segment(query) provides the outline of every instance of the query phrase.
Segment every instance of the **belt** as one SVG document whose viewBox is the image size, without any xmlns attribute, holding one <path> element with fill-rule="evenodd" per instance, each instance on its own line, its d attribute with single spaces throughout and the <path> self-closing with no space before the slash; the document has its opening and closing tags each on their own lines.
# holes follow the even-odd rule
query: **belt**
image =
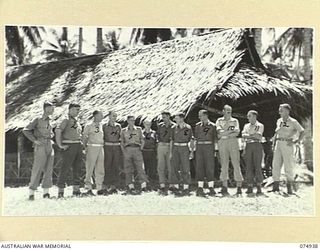
<svg viewBox="0 0 320 250">
<path fill-rule="evenodd" d="M 130 144 L 128 145 L 124 146 L 126 147 L 140 147 L 140 145 L 136 144 Z"/>
<path fill-rule="evenodd" d="M 155 151 L 155 149 L 149 148 L 144 148 L 141 150 L 146 151 Z"/>
<path fill-rule="evenodd" d="M 211 141 L 197 141 L 197 144 L 201 145 L 199 144 L 206 145 L 211 145 L 214 143 Z"/>
<path fill-rule="evenodd" d="M 249 141 L 246 141 L 246 143 L 261 143 L 261 141 L 259 140 L 254 140 L 250 139 Z"/>
<path fill-rule="evenodd" d="M 89 146 L 103 146 L 103 144 L 99 144 L 91 143 L 86 144 Z"/>
<path fill-rule="evenodd" d="M 188 143 L 173 143 L 173 145 L 178 146 L 188 146 Z"/>
<path fill-rule="evenodd" d="M 171 144 L 168 142 L 158 142 L 158 145 L 164 146 L 168 146 Z"/>
<path fill-rule="evenodd" d="M 291 141 L 294 139 L 290 138 L 276 138 L 277 141 Z"/>
<path fill-rule="evenodd" d="M 79 140 L 74 141 L 72 140 L 63 140 L 62 143 L 66 143 L 73 144 L 81 143 L 81 141 Z"/>
<path fill-rule="evenodd" d="M 120 146 L 120 142 L 105 142 L 104 145 L 111 146 Z"/>
</svg>

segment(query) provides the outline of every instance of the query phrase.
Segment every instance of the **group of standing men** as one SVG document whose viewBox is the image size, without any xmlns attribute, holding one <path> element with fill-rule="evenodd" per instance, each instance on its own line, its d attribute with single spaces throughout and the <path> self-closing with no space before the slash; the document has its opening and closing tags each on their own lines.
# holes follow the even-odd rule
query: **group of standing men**
<svg viewBox="0 0 320 250">
<path fill-rule="evenodd" d="M 118 116 L 114 111 L 109 112 L 109 122 L 101 124 L 104 117 L 102 111 L 93 111 L 93 120 L 82 129 L 77 119 L 80 109 L 80 105 L 72 102 L 69 106 L 68 116 L 55 129 L 56 144 L 62 150 L 63 158 L 57 183 L 58 189 L 58 198 L 64 197 L 64 191 L 69 170 L 72 169 L 73 189 L 73 196 L 82 196 L 95 195 L 92 191 L 92 178 L 94 178 L 97 191 L 97 195 L 107 195 L 117 193 L 120 167 L 123 163 L 127 190 L 125 194 L 133 195 L 148 191 L 148 185 L 149 179 L 159 178 L 159 194 L 168 196 L 169 190 L 176 196 L 190 196 L 190 160 L 195 157 L 196 163 L 197 196 L 205 197 L 217 195 L 214 188 L 215 146 L 217 142 L 221 167 L 220 179 L 223 184 L 220 193 L 224 196 L 228 196 L 229 164 L 230 159 L 233 166 L 234 178 L 237 184 L 237 195 L 241 195 L 243 178 L 240 166 L 240 153 L 238 141 L 238 137 L 241 131 L 238 120 L 232 116 L 232 107 L 226 104 L 223 109 L 223 116 L 217 119 L 216 123 L 209 121 L 207 110 L 199 110 L 199 116 L 200 122 L 196 124 L 194 132 L 189 124 L 185 123 L 183 113 L 174 114 L 174 123 L 169 112 L 162 112 L 162 121 L 158 125 L 157 131 L 151 130 L 151 121 L 144 120 L 144 129 L 135 125 L 135 119 L 132 115 L 127 117 L 127 127 L 123 128 L 116 121 Z M 52 177 L 54 154 L 52 137 L 53 133 L 50 117 L 54 111 L 54 105 L 46 101 L 43 106 L 44 111 L 42 116 L 35 119 L 22 130 L 26 137 L 34 143 L 34 160 L 29 187 L 29 199 L 34 201 L 34 193 L 39 185 L 42 173 L 43 198 L 50 198 L 49 190 L 52 186 Z M 280 119 L 278 119 L 273 142 L 274 149 L 273 170 L 273 192 L 279 192 L 279 185 L 281 169 L 283 164 L 286 173 L 288 194 L 292 194 L 292 190 L 294 162 L 293 151 L 294 144 L 302 140 L 304 130 L 298 122 L 290 116 L 291 106 L 283 103 L 279 108 Z M 247 115 L 249 123 L 245 124 L 241 134 L 245 141 L 244 155 L 246 168 L 247 194 L 252 196 L 255 183 L 257 188 L 256 195 L 262 195 L 261 185 L 263 180 L 261 163 L 263 154 L 261 142 L 264 130 L 264 125 L 257 120 L 258 112 L 251 109 Z M 85 149 L 86 161 L 85 193 L 80 191 L 82 156 Z M 137 190 L 134 184 L 137 180 L 141 187 Z M 209 192 L 205 192 L 204 185 L 207 181 Z M 157 164 L 157 171 L 152 167 Z"/>
</svg>

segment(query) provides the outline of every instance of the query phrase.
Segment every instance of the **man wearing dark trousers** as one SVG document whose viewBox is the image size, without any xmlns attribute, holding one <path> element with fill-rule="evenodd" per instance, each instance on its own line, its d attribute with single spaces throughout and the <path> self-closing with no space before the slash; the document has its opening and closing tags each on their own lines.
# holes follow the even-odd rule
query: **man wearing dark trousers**
<svg viewBox="0 0 320 250">
<path fill-rule="evenodd" d="M 190 172 L 190 158 L 193 158 L 194 148 L 194 141 L 192 129 L 190 125 L 184 122 L 184 113 L 178 113 L 175 117 L 176 124 L 173 128 L 172 131 L 170 147 L 170 157 L 172 160 L 172 166 L 169 173 L 169 178 L 170 184 L 174 185 L 174 189 L 173 193 L 178 196 L 189 196 L 190 192 L 189 187 L 191 179 Z M 179 188 L 180 176 L 179 171 L 181 174 L 183 186 L 183 190 L 179 193 Z"/>
<path fill-rule="evenodd" d="M 81 141 L 82 137 L 82 129 L 77 119 L 80 109 L 80 105 L 76 103 L 71 103 L 69 106 L 69 110 L 68 117 L 63 120 L 58 126 L 56 130 L 56 142 L 59 148 L 63 150 L 62 163 L 58 180 L 58 198 L 64 197 L 64 191 L 66 179 L 69 168 L 72 168 L 73 176 L 73 196 L 81 196 L 80 187 L 80 173 L 82 164 L 83 156 L 83 146 Z"/>
<path fill-rule="evenodd" d="M 216 136 L 216 128 L 215 124 L 208 119 L 208 112 L 205 110 L 199 110 L 199 116 L 200 122 L 196 124 L 195 131 L 196 151 L 195 156 L 196 154 L 196 178 L 198 182 L 198 188 L 196 194 L 197 196 L 204 197 L 206 196 L 203 189 L 204 185 L 204 181 L 206 177 L 208 183 L 209 189 L 209 196 L 215 196 L 214 185 L 214 170 L 215 162 L 214 155 Z"/>
<path fill-rule="evenodd" d="M 262 170 L 262 166 L 263 148 L 261 142 L 262 137 L 264 130 L 264 125 L 257 121 L 258 112 L 254 110 L 250 110 L 247 115 L 249 123 L 245 124 L 242 132 L 242 136 L 245 140 L 246 144 L 245 148 L 243 152 L 246 168 L 246 178 L 248 186 L 247 192 L 248 196 L 253 196 L 253 187 L 255 182 L 257 189 L 257 196 L 262 195 L 261 185 L 263 180 Z"/>
<path fill-rule="evenodd" d="M 104 179 L 105 193 L 108 194 L 113 194 L 118 192 L 117 189 L 119 182 L 120 166 L 122 162 L 122 153 L 120 143 L 121 125 L 116 122 L 117 118 L 116 112 L 110 110 L 109 115 L 109 121 L 103 125 L 104 138 L 105 166 L 105 175 Z M 107 191 L 108 186 L 111 188 Z"/>
</svg>

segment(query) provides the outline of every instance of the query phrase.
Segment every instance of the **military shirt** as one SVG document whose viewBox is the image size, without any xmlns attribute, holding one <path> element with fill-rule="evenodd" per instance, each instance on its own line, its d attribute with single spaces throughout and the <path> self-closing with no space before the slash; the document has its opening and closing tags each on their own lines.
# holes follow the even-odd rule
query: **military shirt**
<svg viewBox="0 0 320 250">
<path fill-rule="evenodd" d="M 279 118 L 277 121 L 277 126 L 275 131 L 276 133 L 276 138 L 282 138 L 291 139 L 298 133 L 296 132 L 300 132 L 304 131 L 303 127 L 301 126 L 297 120 L 291 117 L 289 117 L 286 122 L 285 120 L 284 122 L 283 118 Z"/>
<path fill-rule="evenodd" d="M 120 140 L 121 129 L 122 129 L 120 124 L 119 123 L 115 123 L 114 126 L 109 123 L 107 123 L 103 125 L 104 139 L 105 142 L 119 142 Z"/>
<path fill-rule="evenodd" d="M 169 126 L 165 126 L 167 125 L 163 122 L 159 123 L 158 125 L 158 129 L 156 133 L 157 135 L 157 140 L 160 142 L 168 143 L 170 142 L 170 138 L 172 133 L 172 127 L 176 124 L 174 123 L 170 121 L 170 122 Z"/>
<path fill-rule="evenodd" d="M 193 140 L 193 134 L 191 126 L 188 124 L 184 123 L 182 127 L 178 126 L 177 124 L 173 126 L 171 134 L 171 140 L 175 143 L 187 143 L 191 141 L 192 138 Z"/>
<path fill-rule="evenodd" d="M 262 137 L 264 130 L 264 125 L 261 123 L 257 121 L 255 122 L 257 123 L 253 124 L 249 123 L 245 124 L 243 129 L 242 134 L 252 135 L 258 133 L 256 134 L 260 134 Z M 253 142 L 257 141 L 261 142 L 261 139 L 248 139 L 248 138 L 244 140 L 247 142 Z"/>
<path fill-rule="evenodd" d="M 236 130 L 240 131 L 239 123 L 237 119 L 232 117 L 229 119 L 228 120 L 223 117 L 221 117 L 217 119 L 216 123 L 216 127 L 218 134 L 219 132 L 219 130 L 228 131 L 232 131 Z"/>
<path fill-rule="evenodd" d="M 37 140 L 45 139 L 49 139 L 53 137 L 52 125 L 51 125 L 49 116 L 45 118 L 43 117 L 39 117 L 35 119 L 24 128 L 24 134 L 32 141 L 34 141 L 34 137 Z"/>
<path fill-rule="evenodd" d="M 202 123 L 204 122 L 199 122 L 196 124 L 195 131 L 195 139 L 198 141 L 209 141 L 214 142 L 216 138 L 216 125 L 212 122 L 210 121 L 209 120 L 207 124 Z"/>
<path fill-rule="evenodd" d="M 101 146 L 104 142 L 103 137 L 103 133 L 102 124 L 100 123 L 93 122 L 85 126 L 83 133 L 83 139 L 87 139 L 87 143 L 90 144 L 101 144 Z"/>
<path fill-rule="evenodd" d="M 144 139 L 145 140 L 144 149 L 156 149 L 156 132 L 152 130 L 149 131 L 151 132 L 146 132 L 144 129 L 143 133 Z"/>
<path fill-rule="evenodd" d="M 134 126 L 133 129 L 129 129 L 129 127 L 124 128 L 121 132 L 121 142 L 122 142 L 124 146 L 133 145 L 137 145 L 141 146 L 143 141 L 143 136 L 142 129 L 139 127 Z"/>
<path fill-rule="evenodd" d="M 77 141 L 81 139 L 81 135 L 82 129 L 78 120 L 70 116 L 69 117 L 65 119 L 58 125 L 57 129 L 60 129 L 62 133 L 62 140 L 68 140 Z"/>
</svg>

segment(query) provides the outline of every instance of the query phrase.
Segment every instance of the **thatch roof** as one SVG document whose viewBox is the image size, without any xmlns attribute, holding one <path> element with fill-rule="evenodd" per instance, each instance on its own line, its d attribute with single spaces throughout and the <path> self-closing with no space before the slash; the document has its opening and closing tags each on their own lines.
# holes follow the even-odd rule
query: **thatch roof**
<svg viewBox="0 0 320 250">
<path fill-rule="evenodd" d="M 258 96 L 256 94 L 269 93 L 273 96 L 287 97 L 291 95 L 302 97 L 311 90 L 303 86 L 269 76 L 262 69 L 251 67 L 260 63 L 250 59 L 254 49 L 246 39 L 245 29 L 227 29 L 196 37 L 179 39 L 130 49 L 121 50 L 108 54 L 103 54 L 42 64 L 8 68 L 6 78 L 6 130 L 20 128 L 26 125 L 29 120 L 36 115 L 40 115 L 42 111 L 42 103 L 46 100 L 54 100 L 57 104 L 55 120 L 64 116 L 69 102 L 78 101 L 82 106 L 80 117 L 83 121 L 88 119 L 94 109 L 101 109 L 106 113 L 110 110 L 115 110 L 119 115 L 119 120 L 124 120 L 126 116 L 130 114 L 143 118 L 147 117 L 156 118 L 162 110 L 168 110 L 172 112 L 187 110 L 195 103 L 208 103 L 212 106 L 216 100 L 223 97 L 223 100 L 234 100 L 241 97 Z"/>
</svg>

